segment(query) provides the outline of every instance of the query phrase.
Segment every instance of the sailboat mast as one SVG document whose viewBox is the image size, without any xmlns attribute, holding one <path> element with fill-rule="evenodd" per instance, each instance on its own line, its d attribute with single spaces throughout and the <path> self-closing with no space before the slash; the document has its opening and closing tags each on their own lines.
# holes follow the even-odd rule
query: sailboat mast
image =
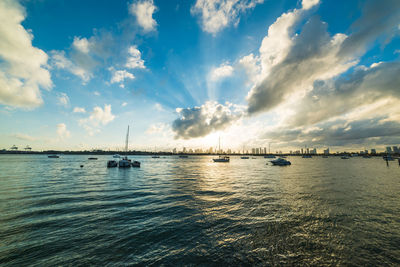
<svg viewBox="0 0 400 267">
<path fill-rule="evenodd" d="M 221 154 L 220 145 L 220 136 L 219 138 L 219 142 L 218 153 Z"/>
<path fill-rule="evenodd" d="M 128 127 L 126 138 L 125 147 L 125 151 L 127 154 L 128 150 L 128 146 L 129 132 L 129 124 Z"/>
</svg>

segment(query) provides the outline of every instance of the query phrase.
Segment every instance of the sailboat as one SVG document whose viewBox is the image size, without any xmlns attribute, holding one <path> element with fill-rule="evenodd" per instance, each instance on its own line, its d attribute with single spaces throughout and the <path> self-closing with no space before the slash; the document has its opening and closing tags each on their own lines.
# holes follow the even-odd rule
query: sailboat
<svg viewBox="0 0 400 267">
<path fill-rule="evenodd" d="M 229 156 L 225 156 L 219 155 L 219 157 L 212 160 L 215 162 L 229 162 L 230 160 Z M 219 146 L 218 150 L 220 154 L 220 137 L 219 139 Z"/>
<path fill-rule="evenodd" d="M 125 144 L 125 154 L 126 154 L 120 161 L 119 159 L 118 166 L 120 168 L 125 168 L 136 167 L 140 167 L 140 162 L 136 161 L 131 162 L 131 161 L 127 156 L 128 150 L 129 132 L 129 124 L 128 126 Z M 111 160 L 107 162 L 107 167 L 116 167 L 116 162 L 115 160 Z"/>
</svg>

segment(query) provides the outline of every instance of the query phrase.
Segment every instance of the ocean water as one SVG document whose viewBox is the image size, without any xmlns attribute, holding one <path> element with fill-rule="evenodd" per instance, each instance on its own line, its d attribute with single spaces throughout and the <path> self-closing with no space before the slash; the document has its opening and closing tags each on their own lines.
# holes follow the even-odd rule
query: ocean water
<svg viewBox="0 0 400 267">
<path fill-rule="evenodd" d="M 395 266 L 400 264 L 400 168 L 397 161 L 387 164 L 380 158 L 352 158 L 348 160 L 336 159 L 289 157 L 293 165 L 285 167 L 266 165 L 267 159 L 262 158 L 242 160 L 238 157 L 231 157 L 231 163 L 212 163 L 212 157 L 202 156 L 183 159 L 172 156 L 158 158 L 131 156 L 142 163 L 141 169 L 106 169 L 106 162 L 111 156 L 98 156 L 98 161 L 89 161 L 85 155 L 63 155 L 58 159 L 50 159 L 45 155 L 0 155 L 0 266 L 88 266 L 164 265 L 169 266 L 192 265 L 216 266 L 227 265 L 314 265 Z"/>
</svg>

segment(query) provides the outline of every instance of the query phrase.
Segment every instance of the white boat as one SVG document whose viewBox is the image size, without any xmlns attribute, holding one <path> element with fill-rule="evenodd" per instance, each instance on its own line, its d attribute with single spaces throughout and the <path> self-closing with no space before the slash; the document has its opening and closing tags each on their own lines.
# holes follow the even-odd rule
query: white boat
<svg viewBox="0 0 400 267">
<path fill-rule="evenodd" d="M 112 156 L 114 157 L 112 158 L 118 158 L 122 157 L 118 154 L 116 154 Z"/>
<path fill-rule="evenodd" d="M 291 162 L 282 158 L 278 158 L 278 159 L 270 161 L 273 165 L 278 166 L 284 166 L 291 165 Z"/>
<path fill-rule="evenodd" d="M 229 156 L 225 156 L 219 155 L 219 157 L 215 159 L 212 160 L 215 162 L 221 162 L 225 163 L 230 162 L 230 160 Z M 218 150 L 220 153 L 220 137 L 219 140 L 219 146 Z"/>
</svg>

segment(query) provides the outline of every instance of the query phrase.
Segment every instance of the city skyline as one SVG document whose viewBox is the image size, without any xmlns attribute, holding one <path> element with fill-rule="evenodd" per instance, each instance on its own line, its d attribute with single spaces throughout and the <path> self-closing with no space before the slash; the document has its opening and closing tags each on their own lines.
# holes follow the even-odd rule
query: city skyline
<svg viewBox="0 0 400 267">
<path fill-rule="evenodd" d="M 165 1 L 148 0 L 134 1 L 53 1 L 3 0 L 0 4 L 0 149 L 9 149 L 14 145 L 24 149 L 28 145 L 34 150 L 74 150 L 123 148 L 127 125 L 131 127 L 129 146 L 131 150 L 147 150 L 156 149 L 164 151 L 185 147 L 193 149 L 216 147 L 221 137 L 221 149 L 234 151 L 271 146 L 271 151 L 295 151 L 306 147 L 322 151 L 328 147 L 332 151 L 360 151 L 373 148 L 380 152 L 400 144 L 400 17 L 400 2 L 395 0 L 375 1 L 356 1 L 290 0 L 285 1 L 237 0 L 230 3 L 221 0 Z"/>
</svg>

